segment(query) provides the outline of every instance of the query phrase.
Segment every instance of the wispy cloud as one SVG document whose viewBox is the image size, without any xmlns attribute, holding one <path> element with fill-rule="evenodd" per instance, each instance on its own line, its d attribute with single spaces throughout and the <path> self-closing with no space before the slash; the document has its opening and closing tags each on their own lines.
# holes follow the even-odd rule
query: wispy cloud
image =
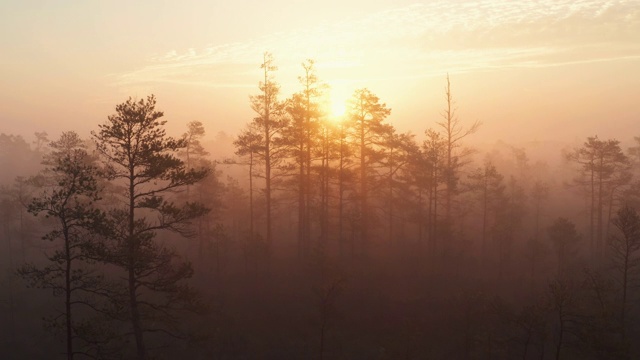
<svg viewBox="0 0 640 360">
<path fill-rule="evenodd" d="M 456 72 L 492 69 L 499 67 L 539 67 L 564 65 L 576 63 L 636 59 L 640 54 L 640 43 L 636 40 L 640 30 L 640 1 L 553 0 L 531 1 L 486 0 L 482 1 L 440 1 L 421 3 L 346 20 L 338 23 L 325 24 L 283 33 L 271 34 L 245 42 L 216 45 L 200 49 L 170 50 L 163 55 L 152 57 L 147 66 L 114 76 L 116 85 L 125 87 L 139 84 L 172 83 L 217 87 L 255 87 L 255 72 L 264 49 L 273 52 L 281 68 L 292 67 L 308 57 L 316 59 L 319 67 L 331 73 L 332 77 L 346 81 L 359 78 L 412 78 L 441 74 L 445 71 Z"/>
</svg>

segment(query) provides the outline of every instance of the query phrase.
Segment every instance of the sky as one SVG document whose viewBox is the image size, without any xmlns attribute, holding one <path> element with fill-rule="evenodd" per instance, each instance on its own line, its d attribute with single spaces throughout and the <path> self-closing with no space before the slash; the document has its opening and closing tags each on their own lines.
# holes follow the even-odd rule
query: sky
<svg viewBox="0 0 640 360">
<path fill-rule="evenodd" d="M 556 140 L 578 141 L 593 135 L 627 141 L 640 133 L 640 1 L 550 0 L 528 1 L 489 0 L 485 1 L 326 0 L 313 2 L 289 0 L 261 1 L 140 0 L 136 1 L 0 0 L 0 132 L 31 136 L 34 131 L 46 131 L 53 137 L 65 130 L 75 130 L 85 137 L 114 112 L 114 107 L 130 96 L 140 98 L 155 93 L 159 109 L 164 111 L 170 133 L 181 134 L 189 121 L 202 120 L 210 137 L 221 131 L 234 135 L 254 116 L 249 106 L 249 96 L 257 93 L 263 52 L 271 52 L 279 69 L 275 75 L 285 98 L 300 89 L 297 78 L 302 74 L 302 61 L 315 59 L 318 77 L 330 86 L 333 101 L 342 101 L 358 88 L 367 87 L 393 110 L 388 120 L 401 132 L 411 131 L 419 136 L 439 121 L 444 107 L 444 87 L 449 73 L 458 115 L 462 123 L 483 122 L 477 138 L 487 142 L 498 140 L 517 142 Z"/>
</svg>

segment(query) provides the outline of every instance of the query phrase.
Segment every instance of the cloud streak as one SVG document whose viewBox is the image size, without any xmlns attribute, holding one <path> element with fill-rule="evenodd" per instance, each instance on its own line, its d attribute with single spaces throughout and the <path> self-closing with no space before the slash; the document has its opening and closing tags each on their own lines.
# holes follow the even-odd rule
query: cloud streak
<svg viewBox="0 0 640 360">
<path fill-rule="evenodd" d="M 307 57 L 316 59 L 318 66 L 332 78 L 339 81 L 355 81 L 359 78 L 370 79 L 395 79 L 425 77 L 443 73 L 488 70 L 503 67 L 534 67 L 557 66 L 579 63 L 637 59 L 640 54 L 640 47 L 636 38 L 640 31 L 640 1 L 551 0 L 523 1 L 492 0 L 476 2 L 462 1 L 438 1 L 422 3 L 370 14 L 362 17 L 281 33 L 271 34 L 245 42 L 225 44 L 183 51 L 171 50 L 162 55 L 151 58 L 147 66 L 113 76 L 115 86 L 125 87 L 137 84 L 167 83 L 216 87 L 253 87 L 261 53 L 266 50 L 273 52 L 281 68 L 294 67 Z"/>
</svg>

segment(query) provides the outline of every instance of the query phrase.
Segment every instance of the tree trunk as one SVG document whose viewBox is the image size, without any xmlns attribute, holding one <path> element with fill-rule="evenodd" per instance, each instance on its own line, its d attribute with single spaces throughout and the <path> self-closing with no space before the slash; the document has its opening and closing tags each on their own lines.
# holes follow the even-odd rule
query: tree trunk
<svg viewBox="0 0 640 360">
<path fill-rule="evenodd" d="M 488 183 L 487 174 L 485 170 L 485 177 L 483 187 L 483 208 L 482 231 L 482 253 L 483 261 L 486 261 L 486 246 L 487 248 L 486 239 L 487 218 L 488 216 L 488 186 L 487 181 Z"/>
<path fill-rule="evenodd" d="M 439 172 L 437 166 L 438 165 L 434 165 L 433 190 L 433 194 L 432 196 L 433 200 L 432 219 L 430 220 L 431 224 L 431 234 L 430 236 L 432 244 L 432 255 L 436 255 L 436 252 L 440 250 L 438 242 L 438 189 L 438 180 Z"/>
<path fill-rule="evenodd" d="M 631 256 L 629 246 L 627 240 L 625 243 L 625 252 L 623 272 L 623 279 L 622 283 L 623 289 L 621 304 L 621 324 L 622 336 L 624 340 L 626 336 L 625 326 L 626 310 L 628 283 L 629 260 L 630 254 Z"/>
<path fill-rule="evenodd" d="M 71 262 L 70 252 L 69 235 L 68 229 L 64 226 L 63 230 L 65 245 L 65 317 L 67 358 L 67 359 L 72 360 L 74 355 L 73 350 L 73 336 L 72 325 L 71 302 Z"/>
<path fill-rule="evenodd" d="M 557 310 L 559 311 L 558 315 L 559 325 L 559 329 L 558 342 L 557 342 L 555 358 L 557 360 L 561 359 L 560 358 L 561 349 L 563 344 L 564 328 L 565 323 L 564 322 L 563 309 L 561 308 Z"/>
<path fill-rule="evenodd" d="M 322 247 L 326 246 L 328 238 L 329 227 L 328 226 L 328 201 L 329 193 L 328 195 L 329 187 L 329 164 L 328 141 L 328 130 L 323 128 L 322 150 L 321 171 L 320 182 L 321 180 L 321 205 L 320 212 L 321 230 L 320 241 Z"/>
<path fill-rule="evenodd" d="M 306 80 L 305 92 L 306 98 L 305 128 L 306 130 L 306 153 L 305 164 L 306 168 L 305 185 L 305 200 L 304 223 L 304 229 L 305 255 L 308 255 L 308 249 L 311 236 L 311 177 L 311 152 L 313 144 L 312 145 L 311 106 L 310 96 L 311 92 L 310 86 L 309 69 L 305 69 L 307 75 Z"/>
<path fill-rule="evenodd" d="M 298 257 L 301 258 L 303 257 L 304 236 L 305 232 L 305 189 L 304 166 L 304 156 L 303 154 L 304 148 L 303 144 L 300 144 L 299 149 L 300 152 L 299 157 L 299 173 L 298 196 Z"/>
<path fill-rule="evenodd" d="M 422 191 L 422 187 L 420 183 L 418 186 L 418 214 L 417 218 L 418 222 L 418 243 L 421 248 L 419 249 L 423 252 L 423 229 L 424 225 L 423 220 L 423 208 Z"/>
<path fill-rule="evenodd" d="M 343 125 L 341 125 L 340 132 L 340 142 L 339 169 L 339 180 L 338 219 L 338 235 L 340 254 L 341 258 L 345 257 L 344 256 L 344 252 L 343 225 L 343 202 L 344 180 L 343 157 L 343 148 L 344 144 L 343 137 Z"/>
<path fill-rule="evenodd" d="M 304 255 L 307 256 L 308 252 L 309 242 L 311 238 L 311 212 L 310 208 L 311 204 L 311 148 L 312 147 L 311 140 L 311 128 L 310 120 L 311 119 L 307 118 L 307 131 L 306 158 L 306 162 L 305 187 L 305 198 L 304 221 L 304 243 L 303 247 Z"/>
<path fill-rule="evenodd" d="M 389 199 L 389 203 L 388 224 L 389 227 L 388 232 L 390 245 L 393 241 L 393 210 L 394 203 L 393 194 L 393 146 L 390 150 L 389 165 L 389 176 L 388 180 L 389 184 L 389 194 L 388 192 Z"/>
<path fill-rule="evenodd" d="M 253 239 L 254 235 L 254 218 L 253 195 L 253 149 L 250 153 L 249 174 L 249 201 L 250 223 L 250 239 Z"/>
<path fill-rule="evenodd" d="M 591 170 L 591 197 L 590 220 L 590 231 L 589 231 L 591 251 L 594 258 L 597 253 L 594 234 L 594 230 L 595 226 L 594 227 L 595 207 L 595 172 L 593 169 L 593 161 L 591 164 L 592 169 Z"/>
<path fill-rule="evenodd" d="M 360 136 L 360 179 L 361 183 L 360 200 L 361 203 L 360 208 L 360 215 L 361 239 L 362 253 L 366 256 L 368 245 L 368 210 L 367 197 L 368 195 L 366 159 L 367 153 L 365 142 L 365 119 L 363 114 L 361 121 Z"/>
<path fill-rule="evenodd" d="M 128 274 L 128 284 L 131 319 L 137 350 L 138 360 L 146 360 L 146 351 L 143 338 L 143 334 L 138 306 L 136 287 L 137 283 L 135 273 L 135 269 L 137 258 L 137 252 L 136 239 L 134 238 L 135 212 L 135 183 L 134 185 L 135 173 L 133 167 L 130 167 L 129 180 L 129 214 L 128 218 L 129 222 L 128 245 L 129 245 Z"/>
<path fill-rule="evenodd" d="M 598 218 L 597 219 L 597 244 L 599 256 L 600 258 L 604 255 L 603 232 L 602 211 L 603 213 L 603 179 L 602 168 L 603 164 L 601 158 L 600 170 L 598 176 L 598 193 L 597 214 Z"/>
<path fill-rule="evenodd" d="M 266 238 L 267 246 L 271 246 L 272 236 L 272 229 L 271 206 L 271 168 L 270 145 L 270 140 L 267 136 L 266 140 L 265 151 L 265 189 L 266 211 Z M 269 136 L 269 131 L 267 130 L 265 135 Z"/>
<path fill-rule="evenodd" d="M 268 248 L 271 248 L 272 236 L 271 199 L 271 147 L 270 149 L 271 141 L 270 114 L 271 94 L 268 86 L 269 82 L 268 74 L 269 68 L 266 64 L 266 60 L 265 58 L 264 75 L 264 97 L 265 101 L 264 108 L 264 124 L 265 146 L 264 152 L 265 168 L 265 187 L 266 209 L 266 240 Z"/>
</svg>

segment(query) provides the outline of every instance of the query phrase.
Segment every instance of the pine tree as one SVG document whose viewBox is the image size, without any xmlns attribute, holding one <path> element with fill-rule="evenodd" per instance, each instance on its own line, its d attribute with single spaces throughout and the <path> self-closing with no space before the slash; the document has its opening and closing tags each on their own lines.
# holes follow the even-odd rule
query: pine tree
<svg viewBox="0 0 640 360">
<path fill-rule="evenodd" d="M 96 299 L 96 295 L 107 296 L 110 292 L 102 274 L 97 272 L 86 264 L 95 263 L 96 251 L 100 244 L 99 235 L 104 224 L 105 214 L 93 205 L 101 197 L 98 185 L 98 171 L 81 140 L 75 132 L 64 132 L 59 139 L 50 144 L 52 152 L 42 161 L 47 166 L 41 175 L 30 180 L 43 191 L 28 204 L 28 211 L 35 216 L 44 213 L 46 217 L 54 220 L 56 226 L 42 238 L 57 245 L 52 253 L 47 255 L 48 264 L 44 266 L 27 264 L 18 269 L 18 274 L 34 287 L 49 289 L 56 295 L 64 297 L 64 311 L 48 320 L 50 329 L 62 328 L 65 332 L 67 360 L 79 354 L 95 354 L 101 350 L 96 346 L 105 340 L 88 335 L 87 323 L 83 323 L 79 312 L 89 309 L 101 312 L 106 311 L 100 299 Z M 102 329 L 102 336 L 108 329 Z"/>
<path fill-rule="evenodd" d="M 158 232 L 165 230 L 185 235 L 189 233 L 189 222 L 207 212 L 203 206 L 188 202 L 178 207 L 165 196 L 201 180 L 207 175 L 207 169 L 186 169 L 185 163 L 177 157 L 175 153 L 187 147 L 186 139 L 174 139 L 167 136 L 163 127 L 167 121 L 160 120 L 164 113 L 155 110 L 156 100 L 152 94 L 147 99 L 135 100 L 130 98 L 125 102 L 116 106 L 116 113 L 108 117 L 108 122 L 99 125 L 99 131 L 92 134 L 109 179 L 121 186 L 124 190 L 121 195 L 126 207 L 113 208 L 109 211 L 113 228 L 113 235 L 108 261 L 124 270 L 127 286 L 126 300 L 122 305 L 129 309 L 126 318 L 130 323 L 135 340 L 137 357 L 141 360 L 149 358 L 143 335 L 150 332 L 165 333 L 183 338 L 179 328 L 180 323 L 172 313 L 184 310 L 199 311 L 199 301 L 193 290 L 183 282 L 193 274 L 191 266 L 188 262 L 181 261 L 177 253 L 154 239 Z"/>
<path fill-rule="evenodd" d="M 264 166 L 266 214 L 266 241 L 269 248 L 272 244 L 272 240 L 273 220 L 272 216 L 273 204 L 273 182 L 278 177 L 277 170 L 285 156 L 285 152 L 280 140 L 281 131 L 286 127 L 287 123 L 284 113 L 284 104 L 278 100 L 280 88 L 273 78 L 273 74 L 277 69 L 274 63 L 273 56 L 269 53 L 264 53 L 261 68 L 263 71 L 263 80 L 259 84 L 260 93 L 250 97 L 251 107 L 257 115 L 254 119 L 252 125 L 261 135 L 262 144 L 259 148 L 258 154 Z"/>
<path fill-rule="evenodd" d="M 615 190 L 621 185 L 630 181 L 630 176 L 625 176 L 630 166 L 630 161 L 622 151 L 617 140 L 600 140 L 597 136 L 588 138 L 583 146 L 575 149 L 566 156 L 568 160 L 580 165 L 579 173 L 573 183 L 584 188 L 589 192 L 590 205 L 589 212 L 589 236 L 592 255 L 602 255 L 604 248 L 605 227 L 604 208 L 607 200 L 612 203 Z"/>
<path fill-rule="evenodd" d="M 359 226 L 361 253 L 366 256 L 369 243 L 369 234 L 371 223 L 371 217 L 375 215 L 371 210 L 369 202 L 369 194 L 373 179 L 372 166 L 381 160 L 382 156 L 380 145 L 384 142 L 385 134 L 389 132 L 390 126 L 383 122 L 389 116 L 391 111 L 384 103 L 380 103 L 380 99 L 367 89 L 360 89 L 355 91 L 348 104 L 347 111 L 348 120 L 352 131 L 351 139 L 355 152 L 356 158 L 359 163 L 358 195 L 359 203 L 358 207 L 359 217 Z"/>
</svg>

